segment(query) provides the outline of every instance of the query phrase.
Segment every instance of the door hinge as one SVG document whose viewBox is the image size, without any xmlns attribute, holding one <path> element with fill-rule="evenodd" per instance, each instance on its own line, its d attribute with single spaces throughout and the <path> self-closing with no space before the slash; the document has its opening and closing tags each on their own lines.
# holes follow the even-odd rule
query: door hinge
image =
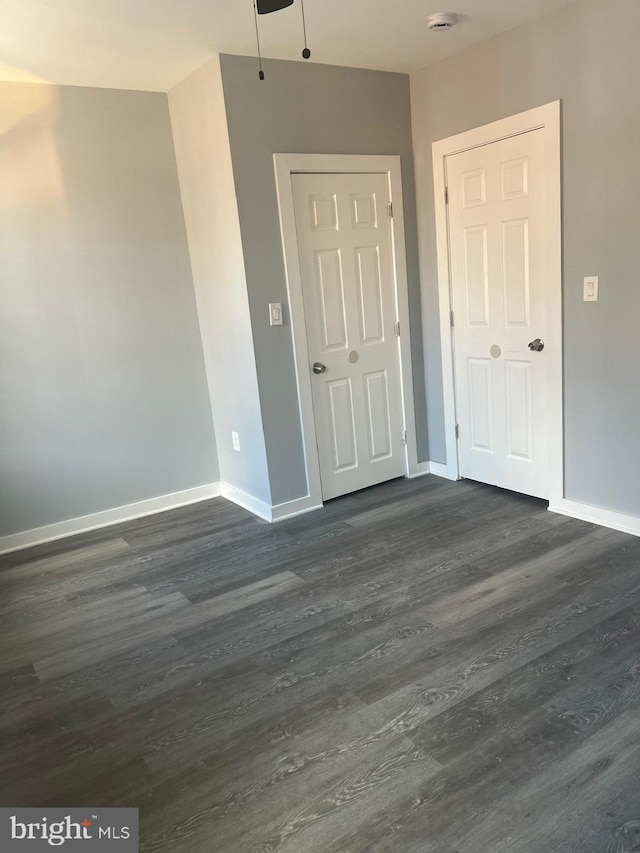
<svg viewBox="0 0 640 853">
<path fill-rule="evenodd" d="M 455 436 L 457 440 L 459 437 L 459 426 L 457 423 L 455 426 Z"/>
<path fill-rule="evenodd" d="M 448 205 L 449 203 L 449 193 L 448 186 L 445 186 L 444 195 L 445 193 L 445 205 Z"/>
<path fill-rule="evenodd" d="M 388 202 L 388 207 L 387 205 L 388 212 L 388 216 L 391 220 L 393 217 L 393 204 L 392 202 Z"/>
<path fill-rule="evenodd" d="M 454 325 L 454 313 L 452 309 L 450 312 L 450 326 L 453 327 Z"/>
<path fill-rule="evenodd" d="M 394 324 L 394 329 L 396 337 L 400 337 L 400 324 L 397 320 Z"/>
<path fill-rule="evenodd" d="M 408 431 L 404 430 L 402 432 L 402 442 L 405 446 L 407 443 L 407 432 Z"/>
</svg>

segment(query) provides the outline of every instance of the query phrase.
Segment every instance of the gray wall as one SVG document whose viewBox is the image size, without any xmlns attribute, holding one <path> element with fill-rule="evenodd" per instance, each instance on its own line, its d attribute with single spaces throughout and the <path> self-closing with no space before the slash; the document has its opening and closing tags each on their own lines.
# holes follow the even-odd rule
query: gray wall
<svg viewBox="0 0 640 853">
<path fill-rule="evenodd" d="M 297 62 L 265 61 L 266 81 L 259 82 L 255 58 L 224 55 L 220 58 L 248 289 L 273 503 L 281 503 L 307 494 L 290 326 L 270 328 L 268 321 L 268 302 L 287 302 L 272 154 L 276 152 L 363 154 L 400 154 L 402 159 L 418 448 L 419 461 L 428 458 L 414 187 L 412 153 L 409 78 L 404 75 Z"/>
<path fill-rule="evenodd" d="M 159 94 L 21 84 L 0 84 L 0 535 L 5 535 L 218 480 L 217 463 L 166 96 Z"/>
<path fill-rule="evenodd" d="M 638 285 L 638 230 L 640 222 L 640 4 L 635 0 L 584 0 L 553 15 L 504 34 L 411 76 L 425 342 L 427 346 L 427 384 L 431 459 L 445 460 L 443 423 L 431 149 L 431 142 L 559 98 L 563 101 L 563 187 L 566 497 L 640 517 L 640 384 L 637 373 L 640 362 L 640 289 Z M 582 303 L 582 278 L 592 274 L 600 275 L 600 302 Z"/>
<path fill-rule="evenodd" d="M 217 55 L 169 93 L 169 102 L 199 317 L 206 362 L 210 398 L 216 432 L 222 482 L 270 505 L 271 499 L 246 281 L 219 60 Z M 239 432 L 240 453 L 232 448 L 232 431 Z"/>
</svg>

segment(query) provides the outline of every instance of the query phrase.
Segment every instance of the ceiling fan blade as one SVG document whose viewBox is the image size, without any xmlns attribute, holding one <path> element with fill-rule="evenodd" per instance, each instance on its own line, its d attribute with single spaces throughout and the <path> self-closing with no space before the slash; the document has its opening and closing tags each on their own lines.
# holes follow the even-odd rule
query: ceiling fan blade
<svg viewBox="0 0 640 853">
<path fill-rule="evenodd" d="M 284 9 L 289 6 L 293 5 L 294 0 L 257 0 L 257 10 L 259 15 L 267 14 Z"/>
</svg>

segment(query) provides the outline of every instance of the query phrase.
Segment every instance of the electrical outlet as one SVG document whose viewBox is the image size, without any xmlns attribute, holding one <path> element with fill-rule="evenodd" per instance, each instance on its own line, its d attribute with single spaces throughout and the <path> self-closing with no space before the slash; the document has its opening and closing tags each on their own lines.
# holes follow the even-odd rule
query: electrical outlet
<svg viewBox="0 0 640 853">
<path fill-rule="evenodd" d="M 240 452 L 240 443 L 239 434 L 236 432 L 232 432 L 232 445 L 234 450 Z"/>
</svg>

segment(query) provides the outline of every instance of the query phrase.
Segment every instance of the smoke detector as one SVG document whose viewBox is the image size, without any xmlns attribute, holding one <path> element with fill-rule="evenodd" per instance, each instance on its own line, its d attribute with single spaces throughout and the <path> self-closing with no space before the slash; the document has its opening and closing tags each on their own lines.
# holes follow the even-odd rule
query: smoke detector
<svg viewBox="0 0 640 853">
<path fill-rule="evenodd" d="M 441 14 L 432 14 L 427 20 L 428 28 L 432 31 L 448 31 L 457 23 L 458 17 L 456 13 L 443 13 Z"/>
</svg>

